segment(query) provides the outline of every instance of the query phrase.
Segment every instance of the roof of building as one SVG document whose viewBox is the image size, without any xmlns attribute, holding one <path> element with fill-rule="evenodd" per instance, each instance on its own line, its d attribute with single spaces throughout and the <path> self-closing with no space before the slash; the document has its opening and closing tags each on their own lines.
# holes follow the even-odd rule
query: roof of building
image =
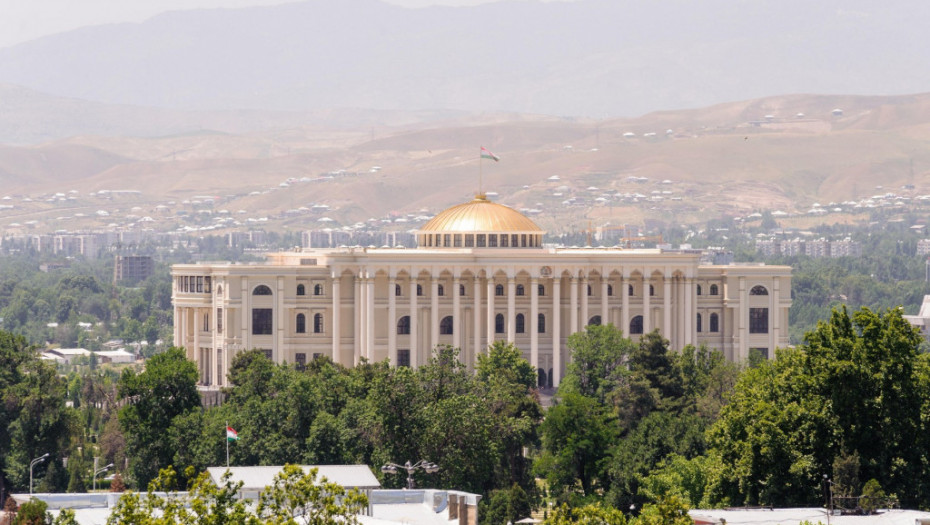
<svg viewBox="0 0 930 525">
<path fill-rule="evenodd" d="M 306 472 L 313 468 L 318 469 L 318 479 L 323 478 L 347 488 L 371 489 L 380 487 L 380 483 L 367 465 L 302 465 L 301 468 Z M 232 473 L 231 482 L 243 481 L 242 491 L 261 490 L 274 484 L 274 477 L 282 470 L 284 466 L 242 466 L 240 467 L 211 467 L 206 470 L 217 485 L 227 470 Z"/>
<path fill-rule="evenodd" d="M 418 233 L 462 233 L 485 232 L 529 233 L 541 234 L 545 232 L 530 219 L 516 210 L 507 206 L 489 201 L 484 194 L 479 194 L 472 201 L 454 206 L 439 213 L 429 221 L 420 229 Z"/>
<path fill-rule="evenodd" d="M 930 512 L 897 509 L 887 510 L 868 516 L 832 516 L 828 517 L 828 511 L 823 508 L 785 508 L 783 509 L 748 509 L 742 510 L 706 509 L 694 509 L 688 512 L 697 525 L 716 525 L 720 524 L 733 525 L 765 524 L 780 525 L 798 525 L 806 521 L 812 523 L 831 523 L 831 525 L 919 525 L 930 524 Z"/>
</svg>

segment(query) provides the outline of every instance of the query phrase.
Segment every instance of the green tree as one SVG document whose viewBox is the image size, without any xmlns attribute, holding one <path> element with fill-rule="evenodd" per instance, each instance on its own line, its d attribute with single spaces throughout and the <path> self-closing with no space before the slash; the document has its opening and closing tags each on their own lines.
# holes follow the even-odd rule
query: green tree
<svg viewBox="0 0 930 525">
<path fill-rule="evenodd" d="M 158 470 L 171 465 L 178 444 L 172 441 L 169 432 L 174 419 L 200 408 L 200 398 L 196 388 L 198 373 L 194 363 L 186 359 L 183 349 L 172 348 L 149 359 L 143 372 L 138 374 L 127 368 L 120 379 L 119 388 L 120 397 L 126 400 L 126 404 L 119 412 L 119 422 L 126 440 L 130 459 L 130 471 L 136 483 L 143 486 L 156 477 Z"/>
<path fill-rule="evenodd" d="M 503 341 L 495 341 L 489 346 L 486 354 L 482 353 L 477 356 L 477 376 L 480 381 L 487 383 L 493 382 L 493 378 L 500 376 L 508 382 L 524 385 L 528 389 L 537 387 L 537 375 L 531 364 L 523 358 L 521 351 L 511 343 Z"/>
<path fill-rule="evenodd" d="M 567 344 L 572 356 L 566 376 L 560 386 L 560 391 L 575 392 L 584 396 L 593 398 L 604 404 L 610 392 L 613 392 L 629 373 L 627 361 L 634 348 L 634 344 L 628 338 L 624 338 L 621 331 L 612 325 L 587 325 L 584 332 L 576 332 L 569 336 Z"/>
<path fill-rule="evenodd" d="M 47 511 L 47 504 L 43 501 L 33 498 L 21 505 L 17 511 L 11 525 L 51 525 L 52 521 L 50 516 Z"/>
<path fill-rule="evenodd" d="M 550 408 L 541 428 L 543 450 L 537 468 L 540 475 L 545 476 L 554 491 L 574 490 L 580 484 L 581 494 L 586 496 L 594 494 L 595 490 L 607 488 L 610 484 L 605 472 L 605 462 L 610 447 L 616 437 L 616 431 L 604 409 L 595 399 L 574 393 L 568 393 L 559 397 L 559 403 Z"/>
<path fill-rule="evenodd" d="M 626 517 L 621 511 L 615 508 L 603 506 L 598 504 L 590 504 L 578 507 L 569 507 L 566 503 L 553 510 L 549 517 L 544 521 L 545 525 L 625 525 L 629 523 Z"/>
</svg>

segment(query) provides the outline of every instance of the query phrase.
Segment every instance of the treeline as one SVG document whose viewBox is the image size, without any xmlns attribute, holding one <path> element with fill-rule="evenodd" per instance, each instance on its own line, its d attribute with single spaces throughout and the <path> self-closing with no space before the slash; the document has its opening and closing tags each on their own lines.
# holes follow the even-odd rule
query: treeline
<svg viewBox="0 0 930 525">
<path fill-rule="evenodd" d="M 589 327 L 585 333 L 572 335 L 573 362 L 558 395 L 558 404 L 549 410 L 541 429 L 543 449 L 536 466 L 568 500 L 593 501 L 623 510 L 644 501 L 676 498 L 692 507 L 765 506 L 825 506 L 825 483 L 832 484 L 832 494 L 864 509 L 881 494 L 881 501 L 918 509 L 930 507 L 930 355 L 918 352 L 921 339 L 895 308 L 880 314 L 864 308 L 850 315 L 843 307 L 805 337 L 809 345 L 779 350 L 777 358 L 739 371 L 700 350 L 686 349 L 680 354 L 669 354 L 655 333 L 634 346 L 609 327 Z M 865 492 L 872 497 L 858 502 L 854 499 Z"/>
<path fill-rule="evenodd" d="M 28 489 L 29 461 L 49 451 L 51 458 L 35 467 L 37 488 L 50 491 L 86 491 L 93 456 L 112 464 L 129 487 L 143 488 L 169 465 L 178 473 L 174 488 L 186 488 L 206 467 L 226 464 L 226 424 L 238 430 L 240 440 L 229 445 L 231 465 L 363 463 L 373 467 L 385 487 L 403 487 L 403 476 L 380 473 L 380 465 L 425 459 L 441 465 L 437 474 L 416 473 L 417 485 L 456 488 L 485 495 L 480 512 L 486 524 L 523 517 L 533 508 L 544 508 L 553 524 L 592 520 L 623 524 L 631 511 L 675 523 L 687 507 L 824 505 L 824 479 L 832 483 L 834 496 L 852 498 L 867 493 L 914 508 L 930 508 L 930 355 L 919 352 L 920 338 L 895 308 L 882 313 L 838 309 L 805 338 L 809 344 L 779 351 L 776 359 L 746 366 L 727 362 L 719 353 L 691 346 L 675 353 L 657 332 L 632 341 L 612 326 L 591 326 L 569 338 L 572 361 L 551 407 L 544 412 L 535 389 L 533 369 L 513 346 L 496 342 L 472 372 L 459 363 L 457 349 L 439 346 L 428 364 L 416 369 L 364 362 L 350 370 L 321 357 L 302 368 L 271 363 L 260 351 L 241 352 L 231 365 L 226 403 L 203 409 L 196 387 L 197 370 L 178 348 L 151 357 L 142 373 L 127 368 L 118 379 L 101 371 L 61 376 L 41 361 L 21 337 L 0 333 L 0 417 L 10 424 L 0 427 L 0 458 L 4 491 Z"/>
</svg>

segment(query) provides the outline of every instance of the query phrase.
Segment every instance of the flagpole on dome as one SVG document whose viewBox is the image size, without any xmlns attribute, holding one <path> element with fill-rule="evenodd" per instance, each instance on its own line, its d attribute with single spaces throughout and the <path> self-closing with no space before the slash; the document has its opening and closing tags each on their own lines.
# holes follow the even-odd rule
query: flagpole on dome
<svg viewBox="0 0 930 525">
<path fill-rule="evenodd" d="M 478 196 L 484 199 L 483 184 L 483 165 L 482 161 L 486 158 L 497 162 L 501 159 L 496 155 L 483 146 L 480 147 L 479 164 L 479 191 Z"/>
</svg>

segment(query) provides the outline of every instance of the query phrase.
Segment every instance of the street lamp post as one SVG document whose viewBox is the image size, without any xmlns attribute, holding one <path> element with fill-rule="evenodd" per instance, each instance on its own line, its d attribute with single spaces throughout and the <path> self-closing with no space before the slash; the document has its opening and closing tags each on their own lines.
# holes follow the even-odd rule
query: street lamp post
<svg viewBox="0 0 930 525">
<path fill-rule="evenodd" d="M 30 494 L 34 493 L 33 492 L 33 469 L 35 465 L 44 461 L 49 457 L 50 453 L 46 453 L 38 458 L 33 459 L 30 463 Z"/>
<path fill-rule="evenodd" d="M 413 464 L 408 460 L 403 466 L 395 463 L 387 463 L 381 467 L 381 471 L 386 474 L 396 474 L 399 468 L 407 472 L 407 489 L 413 489 L 414 487 L 413 473 L 417 470 L 422 470 L 427 473 L 434 473 L 439 470 L 439 466 L 426 460 L 421 460 Z"/>
<path fill-rule="evenodd" d="M 97 475 L 103 472 L 105 472 L 114 466 L 112 463 L 111 463 L 95 471 L 93 475 L 93 490 L 96 491 L 96 479 Z"/>
</svg>

